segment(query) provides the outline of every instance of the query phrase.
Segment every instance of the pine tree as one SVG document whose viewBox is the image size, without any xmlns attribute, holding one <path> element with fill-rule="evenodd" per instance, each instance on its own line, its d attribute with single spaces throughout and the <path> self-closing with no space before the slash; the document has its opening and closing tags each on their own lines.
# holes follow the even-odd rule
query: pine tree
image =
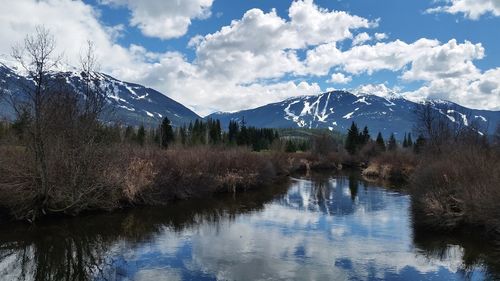
<svg viewBox="0 0 500 281">
<path fill-rule="evenodd" d="M 407 147 L 412 147 L 413 143 L 411 135 L 411 133 L 408 134 L 407 143 Z"/>
<path fill-rule="evenodd" d="M 237 137 L 237 144 L 240 145 L 247 145 L 250 143 L 249 138 L 248 132 L 244 118 L 243 117 L 240 126 L 240 131 Z"/>
<path fill-rule="evenodd" d="M 146 133 L 145 130 L 144 125 L 141 125 L 138 130 L 136 138 L 137 142 L 142 146 L 144 145 Z"/>
<path fill-rule="evenodd" d="M 229 123 L 228 130 L 228 142 L 231 144 L 235 144 L 237 141 L 237 137 L 239 133 L 239 126 L 237 122 L 233 120 L 232 119 Z"/>
<path fill-rule="evenodd" d="M 379 132 L 376 139 L 376 144 L 379 150 L 380 149 L 381 151 L 385 151 L 386 149 L 385 142 L 383 138 L 381 133 Z"/>
<path fill-rule="evenodd" d="M 288 152 L 296 152 L 297 150 L 297 148 L 295 144 L 292 140 L 288 140 L 286 143 L 285 151 Z"/>
<path fill-rule="evenodd" d="M 165 117 L 162 122 L 160 131 L 161 135 L 160 140 L 161 138 L 161 147 L 166 149 L 175 139 L 175 137 L 173 129 L 171 125 L 171 123 L 167 116 Z"/>
<path fill-rule="evenodd" d="M 365 145 L 367 144 L 371 137 L 369 133 L 368 127 L 366 126 L 365 126 L 362 133 L 361 140 L 362 144 Z"/>
<path fill-rule="evenodd" d="M 426 142 L 425 138 L 421 135 L 419 135 L 419 136 L 415 142 L 414 147 L 414 152 L 417 154 L 421 153 Z"/>
<path fill-rule="evenodd" d="M 187 135 L 186 128 L 185 126 L 181 126 L 183 127 L 179 128 L 179 134 L 180 140 L 182 145 L 186 145 L 187 141 Z"/>
<path fill-rule="evenodd" d="M 405 133 L 403 142 L 402 146 L 403 144 L 403 148 L 407 148 L 408 146 L 407 138 L 407 134 Z"/>
<path fill-rule="evenodd" d="M 348 131 L 345 143 L 345 149 L 352 155 L 356 153 L 359 143 L 359 131 L 357 126 L 353 121 L 351 127 Z"/>
<path fill-rule="evenodd" d="M 129 125 L 130 126 L 127 126 L 125 130 L 124 139 L 127 141 L 132 141 L 136 139 L 135 131 L 133 127 Z"/>
<path fill-rule="evenodd" d="M 390 136 L 388 143 L 388 150 L 391 151 L 395 151 L 397 148 L 397 143 L 394 135 L 393 132 Z"/>
</svg>

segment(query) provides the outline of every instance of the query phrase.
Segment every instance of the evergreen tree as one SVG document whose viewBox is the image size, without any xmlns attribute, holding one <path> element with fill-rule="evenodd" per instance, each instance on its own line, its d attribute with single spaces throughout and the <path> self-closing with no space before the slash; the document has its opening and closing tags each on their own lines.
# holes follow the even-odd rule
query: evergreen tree
<svg viewBox="0 0 500 281">
<path fill-rule="evenodd" d="M 408 146 L 407 138 L 407 134 L 405 133 L 403 142 L 402 146 L 403 144 L 403 148 L 407 148 Z"/>
<path fill-rule="evenodd" d="M 216 144 L 220 142 L 221 134 L 220 121 L 218 120 L 215 121 L 210 119 L 207 122 L 209 137 L 209 142 L 212 144 Z"/>
<path fill-rule="evenodd" d="M 381 151 L 385 151 L 386 149 L 385 142 L 383 138 L 381 133 L 379 132 L 376 139 L 376 144 L 379 150 L 380 149 Z"/>
<path fill-rule="evenodd" d="M 353 121 L 351 127 L 348 131 L 347 137 L 345 143 L 345 149 L 352 155 L 356 153 L 359 143 L 359 131 L 357 126 Z"/>
<path fill-rule="evenodd" d="M 247 145 L 251 142 L 249 142 L 249 137 L 248 132 L 244 118 L 243 118 L 240 125 L 240 131 L 237 137 L 237 144 L 240 145 Z"/>
<path fill-rule="evenodd" d="M 174 133 L 170 120 L 166 117 L 165 117 L 162 122 L 160 130 L 161 138 L 161 147 L 166 149 L 173 141 L 174 143 L 175 137 Z"/>
<path fill-rule="evenodd" d="M 426 142 L 425 138 L 421 135 L 419 135 L 419 136 L 415 142 L 414 147 L 414 152 L 417 154 L 421 153 Z"/>
<path fill-rule="evenodd" d="M 137 142 L 142 146 L 144 145 L 146 133 L 145 130 L 144 125 L 141 125 L 138 130 L 136 138 Z"/>
<path fill-rule="evenodd" d="M 237 141 L 237 137 L 239 133 L 239 126 L 237 122 L 233 120 L 232 119 L 229 123 L 228 132 L 228 142 L 231 144 L 235 144 Z"/>
<path fill-rule="evenodd" d="M 137 138 L 136 137 L 135 131 L 133 127 L 129 125 L 130 126 L 127 126 L 125 130 L 124 139 L 127 141 L 133 141 Z"/>
<path fill-rule="evenodd" d="M 412 147 L 413 143 L 411 135 L 411 133 L 408 134 L 407 143 L 407 147 Z"/>
<path fill-rule="evenodd" d="M 395 151 L 397 148 L 397 143 L 394 135 L 393 132 L 390 136 L 388 143 L 388 150 L 391 151 Z"/>
<path fill-rule="evenodd" d="M 182 145 L 186 145 L 187 141 L 187 135 L 186 128 L 185 126 L 181 126 L 183 127 L 179 128 L 179 134 L 180 140 L 182 144 Z"/>
<path fill-rule="evenodd" d="M 366 126 L 365 126 L 362 133 L 361 137 L 360 137 L 362 145 L 366 145 L 369 141 L 371 137 L 369 133 L 368 127 Z"/>
<path fill-rule="evenodd" d="M 297 150 L 297 148 L 295 144 L 292 140 L 288 140 L 286 143 L 285 151 L 288 152 L 296 152 Z"/>
</svg>

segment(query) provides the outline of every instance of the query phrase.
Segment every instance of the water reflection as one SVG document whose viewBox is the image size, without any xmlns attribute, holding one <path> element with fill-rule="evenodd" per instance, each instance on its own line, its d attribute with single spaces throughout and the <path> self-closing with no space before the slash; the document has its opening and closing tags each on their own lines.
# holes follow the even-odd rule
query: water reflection
<svg viewBox="0 0 500 281">
<path fill-rule="evenodd" d="M 499 272 L 498 258 L 489 247 L 481 246 L 471 238 L 446 238 L 416 230 L 411 223 L 410 198 L 402 193 L 374 186 L 361 180 L 357 172 L 345 175 L 315 174 L 309 177 L 295 177 L 289 184 L 243 194 L 178 203 L 166 208 L 142 209 L 125 212 L 46 222 L 39 226 L 28 228 L 23 225 L 14 225 L 0 231 L 0 280 L 254 280 L 264 279 L 279 280 L 472 280 L 495 279 L 494 272 Z"/>
</svg>

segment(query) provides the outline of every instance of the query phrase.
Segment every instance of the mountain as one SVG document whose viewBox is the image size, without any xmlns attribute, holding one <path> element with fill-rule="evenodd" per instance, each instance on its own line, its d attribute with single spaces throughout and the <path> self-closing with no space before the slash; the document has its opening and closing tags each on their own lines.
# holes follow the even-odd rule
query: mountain
<svg viewBox="0 0 500 281">
<path fill-rule="evenodd" d="M 357 95 L 344 91 L 333 91 L 314 96 L 304 96 L 285 100 L 281 102 L 270 104 L 253 109 L 230 113 L 219 112 L 209 115 L 208 118 L 220 119 L 222 124 L 226 127 L 230 120 L 240 120 L 244 119 L 247 125 L 259 127 L 286 128 L 325 128 L 342 132 L 346 132 L 353 121 L 362 127 L 367 126 L 373 135 L 380 131 L 385 136 L 395 133 L 396 137 L 402 138 L 405 132 L 411 132 L 414 126 L 416 103 L 400 97 L 385 98 L 374 95 Z M 467 125 L 472 122 L 476 122 L 490 133 L 494 131 L 495 127 L 500 121 L 500 111 L 473 110 L 448 101 L 435 100 L 430 102 L 433 109 L 447 117 L 449 121 Z"/>
<path fill-rule="evenodd" d="M 177 126 L 187 123 L 201 117 L 181 104 L 153 89 L 132 83 L 121 81 L 105 74 L 96 72 L 95 76 L 99 84 L 103 94 L 106 94 L 106 99 L 110 113 L 105 117 L 106 121 L 117 122 L 130 125 L 138 125 L 143 124 L 151 126 L 157 125 L 166 116 L 170 119 L 173 124 Z M 20 75 L 13 69 L 0 62 L 0 90 L 4 90 L 11 95 L 19 95 L 22 91 L 23 85 L 30 85 L 30 81 L 24 77 Z M 77 92 L 81 87 L 83 80 L 81 73 L 75 71 L 71 72 L 61 72 L 56 75 L 62 76 L 66 83 Z M 0 105 L 0 117 L 13 118 L 13 110 L 7 103 L 3 102 Z"/>
</svg>

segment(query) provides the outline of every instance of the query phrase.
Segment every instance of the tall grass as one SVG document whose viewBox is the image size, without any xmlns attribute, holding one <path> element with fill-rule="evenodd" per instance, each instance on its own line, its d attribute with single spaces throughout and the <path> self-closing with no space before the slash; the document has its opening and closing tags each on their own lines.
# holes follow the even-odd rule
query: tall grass
<svg viewBox="0 0 500 281">
<path fill-rule="evenodd" d="M 500 210 L 499 206 L 500 198 L 500 151 L 479 146 L 461 145 L 448 148 L 445 152 L 438 157 L 429 154 L 422 156 L 420 162 L 412 176 L 410 186 L 414 201 L 414 206 L 417 222 L 429 226 L 446 230 L 451 230 L 465 226 L 475 226 L 483 228 L 489 233 L 500 236 Z"/>
<path fill-rule="evenodd" d="M 234 192 L 272 183 L 288 173 L 286 157 L 279 153 L 257 153 L 244 148 L 199 147 L 164 150 L 158 148 L 121 145 L 105 147 L 96 147 L 97 151 L 92 151 L 92 157 L 69 157 L 63 153 L 48 153 L 52 157 L 48 161 L 48 181 L 51 187 L 46 208 L 37 212 L 36 207 L 39 199 L 34 178 L 35 174 L 28 158 L 31 154 L 23 147 L 1 146 L 0 173 L 0 209 L 7 210 L 11 218 L 32 220 L 47 214 L 63 213 L 72 215 L 89 210 L 110 210 L 136 204 L 158 205 L 167 204 L 172 200 L 206 196 L 218 192 Z"/>
</svg>

